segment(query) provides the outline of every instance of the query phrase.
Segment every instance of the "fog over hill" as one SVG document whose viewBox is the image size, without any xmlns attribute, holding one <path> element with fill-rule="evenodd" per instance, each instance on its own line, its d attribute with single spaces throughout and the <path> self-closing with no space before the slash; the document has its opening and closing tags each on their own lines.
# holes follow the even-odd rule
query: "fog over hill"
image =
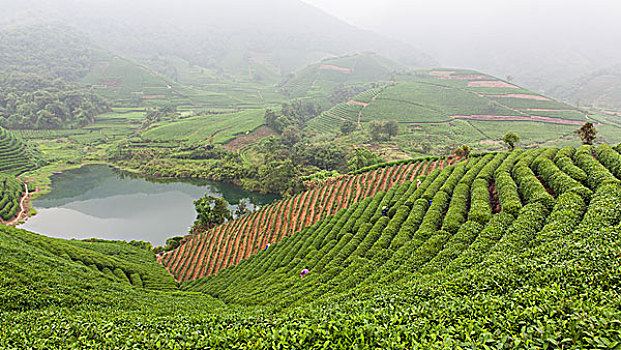
<svg viewBox="0 0 621 350">
<path fill-rule="evenodd" d="M 613 0 L 529 0 L 519 1 L 497 0 L 483 0 L 461 1 L 455 0 L 417 1 L 389 0 L 380 2 L 368 0 L 303 0 L 325 10 L 359 27 L 375 31 L 416 45 L 436 58 L 444 66 L 466 68 L 479 70 L 502 77 L 510 76 L 517 82 L 531 89 L 549 94 L 564 91 L 554 96 L 564 98 L 575 94 L 567 93 L 565 86 L 570 85 L 588 90 L 575 93 L 581 96 L 594 96 L 591 102 L 609 100 L 609 86 L 598 84 L 599 89 L 594 89 L 594 84 L 575 85 L 576 79 L 585 79 L 592 75 L 600 75 L 600 71 L 621 63 L 621 3 Z M 578 98 L 570 97 L 569 102 L 576 103 Z"/>
<path fill-rule="evenodd" d="M 130 57 L 149 60 L 163 56 L 175 56 L 197 65 L 218 70 L 237 73 L 248 70 L 249 65 L 260 64 L 267 69 L 280 74 L 299 69 L 324 57 L 347 54 L 364 51 L 374 51 L 408 65 L 417 67 L 435 65 L 435 61 L 408 44 L 354 27 L 306 3 L 289 0 L 269 0 L 260 2 L 245 0 L 222 1 L 218 0 L 201 1 L 197 0 L 172 1 L 168 0 L 138 0 L 134 1 L 108 0 L 79 1 L 75 0 L 27 0 L 18 2 L 2 0 L 3 13 L 0 17 L 0 23 L 5 26 L 27 23 L 48 22 L 58 22 L 75 27 L 90 37 L 102 47 Z"/>
</svg>

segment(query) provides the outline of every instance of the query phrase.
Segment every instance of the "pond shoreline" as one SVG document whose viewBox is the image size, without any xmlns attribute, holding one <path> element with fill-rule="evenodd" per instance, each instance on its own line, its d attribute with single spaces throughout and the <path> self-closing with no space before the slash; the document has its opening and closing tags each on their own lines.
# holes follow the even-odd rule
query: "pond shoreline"
<svg viewBox="0 0 621 350">
<path fill-rule="evenodd" d="M 229 203 L 229 210 L 233 211 L 238 203 L 244 200 L 252 211 L 269 204 L 280 198 L 274 195 L 265 195 L 247 190 L 234 184 L 197 178 L 170 178 L 147 176 L 133 169 L 129 170 L 106 162 L 86 162 L 62 167 L 57 164 L 21 176 L 22 180 L 28 182 L 31 190 L 33 182 L 42 186 L 31 198 L 28 203 L 31 215 L 26 221 L 18 220 L 18 227 L 49 236 L 60 235 L 60 238 L 74 238 L 81 239 L 88 235 L 105 239 L 140 239 L 160 243 L 164 234 L 168 237 L 185 233 L 195 218 L 195 210 L 192 202 L 206 194 L 224 198 Z"/>
</svg>

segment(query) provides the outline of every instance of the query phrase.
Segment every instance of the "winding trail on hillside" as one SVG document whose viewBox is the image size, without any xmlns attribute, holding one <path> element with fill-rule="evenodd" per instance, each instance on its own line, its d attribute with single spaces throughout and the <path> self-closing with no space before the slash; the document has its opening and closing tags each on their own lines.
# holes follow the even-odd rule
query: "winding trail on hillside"
<svg viewBox="0 0 621 350">
<path fill-rule="evenodd" d="M 20 210 L 18 214 L 12 219 L 4 224 L 11 226 L 15 225 L 22 217 L 25 211 L 25 202 L 29 197 L 30 195 L 27 184 L 24 184 L 25 192 L 21 199 L 20 200 Z"/>
</svg>

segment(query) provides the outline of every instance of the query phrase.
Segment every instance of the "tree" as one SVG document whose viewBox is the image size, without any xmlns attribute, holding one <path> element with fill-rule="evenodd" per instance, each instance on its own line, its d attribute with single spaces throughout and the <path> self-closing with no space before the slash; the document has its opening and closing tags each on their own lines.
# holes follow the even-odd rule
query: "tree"
<svg viewBox="0 0 621 350">
<path fill-rule="evenodd" d="M 357 124 L 354 122 L 350 120 L 346 120 L 341 126 L 340 129 L 342 133 L 342 134 L 346 135 L 352 133 L 357 128 Z"/>
<path fill-rule="evenodd" d="M 222 223 L 226 220 L 232 218 L 231 214 L 228 208 L 228 202 L 220 197 L 216 197 L 206 194 L 204 196 L 194 202 L 196 213 L 197 211 L 197 219 L 194 225 L 194 229 L 206 228 L 210 228 Z"/>
<path fill-rule="evenodd" d="M 382 158 L 378 156 L 370 151 L 364 148 L 354 148 L 349 154 L 347 159 L 347 163 L 350 171 L 354 171 L 362 168 L 383 162 Z"/>
<path fill-rule="evenodd" d="M 514 149 L 516 144 L 519 143 L 520 139 L 519 135 L 517 133 L 511 132 L 507 132 L 503 137 L 502 141 L 506 144 L 510 151 Z"/>
<path fill-rule="evenodd" d="M 594 126 L 591 122 L 585 122 L 580 129 L 576 130 L 575 132 L 581 139 L 584 145 L 592 145 L 594 140 L 596 139 L 596 136 L 597 132 Z"/>
<path fill-rule="evenodd" d="M 467 159 L 471 151 L 471 149 L 469 145 L 465 144 L 460 147 L 456 148 L 454 152 L 456 156 L 460 157 L 461 158 L 465 158 Z"/>
<path fill-rule="evenodd" d="M 273 128 L 273 126 L 278 116 L 276 114 L 272 109 L 267 109 L 265 113 L 265 124 L 268 126 Z"/>
<path fill-rule="evenodd" d="M 399 125 L 397 121 L 395 120 L 391 120 L 386 122 L 385 123 L 385 127 L 384 125 L 385 132 L 388 136 L 388 141 L 392 137 L 397 135 L 399 131 Z"/>
<path fill-rule="evenodd" d="M 291 147 L 297 143 L 301 140 L 301 138 L 299 134 L 298 129 L 292 126 L 287 126 L 283 131 L 281 136 L 283 144 L 287 145 L 287 146 Z"/>
<path fill-rule="evenodd" d="M 240 200 L 236 208 L 235 212 L 235 216 L 238 218 L 239 218 L 249 213 L 250 211 L 248 208 L 248 202 L 247 204 L 246 200 L 243 199 L 241 200 Z"/>
<path fill-rule="evenodd" d="M 390 140 L 391 137 L 397 135 L 399 131 L 399 123 L 395 120 L 386 121 L 372 120 L 368 125 L 368 131 L 373 141 L 381 141 Z"/>
</svg>

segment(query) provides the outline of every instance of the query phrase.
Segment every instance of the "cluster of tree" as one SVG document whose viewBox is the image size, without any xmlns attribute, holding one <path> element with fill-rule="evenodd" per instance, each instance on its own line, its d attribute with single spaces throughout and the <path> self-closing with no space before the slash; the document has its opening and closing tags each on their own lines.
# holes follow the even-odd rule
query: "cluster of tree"
<svg viewBox="0 0 621 350">
<path fill-rule="evenodd" d="M 369 123 L 368 128 L 368 133 L 373 141 L 388 141 L 399 133 L 399 125 L 396 120 L 382 121 L 378 120 L 374 120 Z"/>
<path fill-rule="evenodd" d="M 11 74 L 0 74 L 0 117 L 0 125 L 7 128 L 18 129 L 48 129 L 71 128 L 83 126 L 93 122 L 95 116 L 111 109 L 106 101 L 89 90 L 70 85 L 58 79 L 49 79 L 35 74 L 13 73 Z"/>
<path fill-rule="evenodd" d="M 142 128 L 146 129 L 151 125 L 158 122 L 164 118 L 168 118 L 174 120 L 178 115 L 176 108 L 176 106 L 172 105 L 168 105 L 164 106 L 151 108 L 147 108 L 145 118 L 142 123 Z"/>
<path fill-rule="evenodd" d="M 76 34 L 74 30 L 67 27 L 51 25 L 26 25 L 6 28 L 0 31 L 0 41 L 2 49 L 0 53 L 0 71 L 30 73 L 52 79 L 59 78 L 65 81 L 74 82 L 86 76 L 91 66 L 93 51 L 88 40 Z"/>
<path fill-rule="evenodd" d="M 221 197 L 216 197 L 206 194 L 204 196 L 193 202 L 197 213 L 197 218 L 192 228 L 192 232 L 202 231 L 223 223 L 232 218 L 231 212 L 228 208 L 229 203 Z"/>
<path fill-rule="evenodd" d="M 380 85 L 377 83 L 373 83 L 369 85 L 355 85 L 341 84 L 335 88 L 331 95 L 327 97 L 329 104 L 334 105 L 346 101 L 363 92 L 371 88 L 375 88 Z"/>
<path fill-rule="evenodd" d="M 265 124 L 281 134 L 289 126 L 301 129 L 305 126 L 308 121 L 317 116 L 323 111 L 323 109 L 320 104 L 314 101 L 308 101 L 294 100 L 289 103 L 283 103 L 281 106 L 281 114 L 279 115 L 274 111 L 270 109 L 267 110 L 265 114 Z"/>
<path fill-rule="evenodd" d="M 454 154 L 459 157 L 462 158 L 468 158 L 471 151 L 471 149 L 469 145 L 467 144 L 461 145 L 463 146 L 458 147 L 454 150 Z"/>
<path fill-rule="evenodd" d="M 205 145 L 194 145 L 181 147 L 177 152 L 171 154 L 171 157 L 181 159 L 224 159 L 232 154 L 232 153 L 222 146 L 220 145 L 207 144 Z"/>
<path fill-rule="evenodd" d="M 355 147 L 349 154 L 347 162 L 349 170 L 353 171 L 370 166 L 384 162 L 384 160 L 380 157 L 368 150 L 364 148 Z"/>
</svg>

